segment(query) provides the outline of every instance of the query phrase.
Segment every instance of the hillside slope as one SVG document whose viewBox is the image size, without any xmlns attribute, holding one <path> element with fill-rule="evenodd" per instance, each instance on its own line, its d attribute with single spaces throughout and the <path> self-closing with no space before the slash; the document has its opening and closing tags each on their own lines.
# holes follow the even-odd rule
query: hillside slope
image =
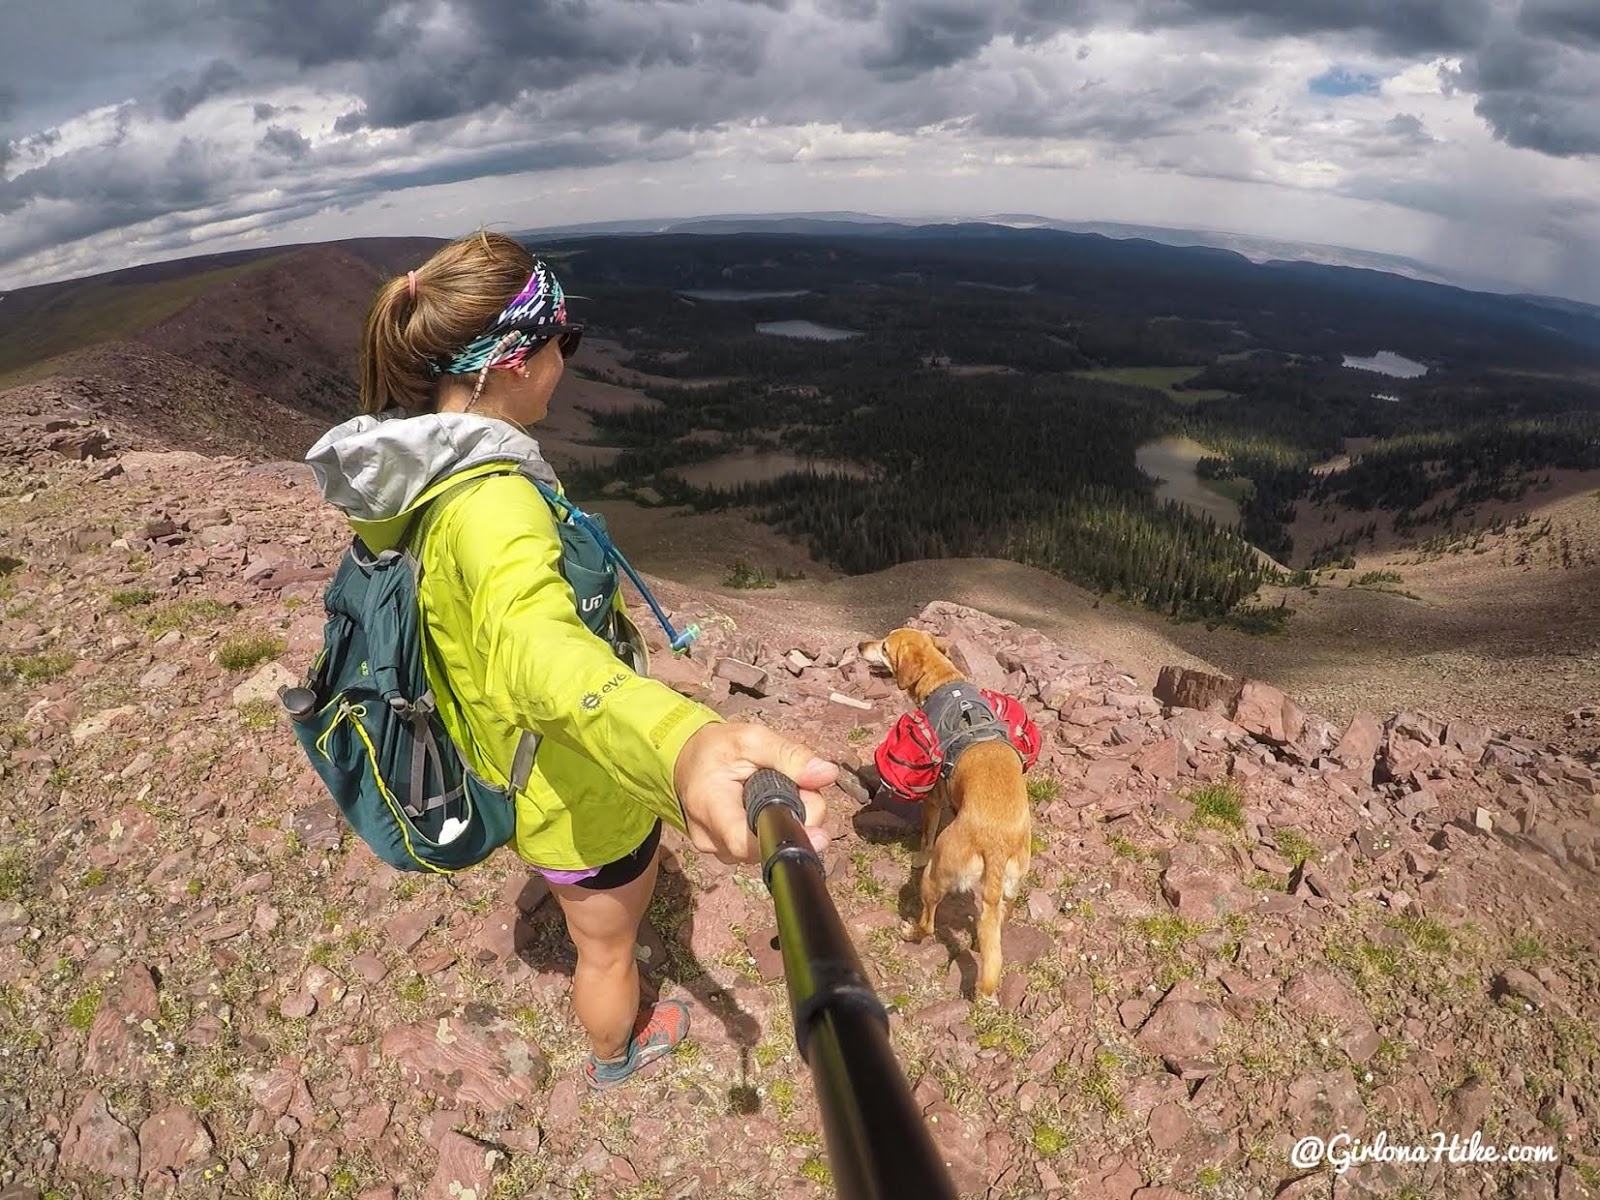
<svg viewBox="0 0 1600 1200">
<path fill-rule="evenodd" d="M 203 299 L 138 334 L 141 342 L 241 380 L 248 380 L 277 400 L 331 423 L 355 409 L 354 347 L 358 346 L 367 308 L 382 276 L 366 261 L 336 245 L 311 247 L 279 257 L 257 270 L 210 290 Z"/>
<path fill-rule="evenodd" d="M 796 627 L 846 612 L 854 624 L 875 630 L 935 597 L 951 599 L 1031 626 L 1060 641 L 1092 649 L 1151 686 L 1161 666 L 1172 663 L 1254 675 L 1287 689 L 1329 716 L 1349 721 L 1356 713 L 1418 705 L 1445 716 L 1484 720 L 1538 739 L 1567 736 L 1566 714 L 1600 696 L 1600 571 L 1580 560 L 1563 566 L 1556 535 L 1537 540 L 1540 550 L 1519 564 L 1523 543 L 1549 520 L 1556 530 L 1600 532 L 1600 506 L 1588 496 L 1531 506 L 1527 529 L 1485 536 L 1480 549 L 1435 555 L 1402 549 L 1362 556 L 1354 569 L 1331 572 L 1317 589 L 1265 588 L 1262 603 L 1287 605 L 1294 613 L 1283 633 L 1262 636 L 1196 622 L 1176 624 L 1156 613 L 1106 600 L 1049 573 L 997 558 L 914 561 L 862 576 L 841 577 L 792 539 L 735 512 L 692 515 L 686 509 L 640 507 L 622 500 L 595 504 L 639 568 L 702 588 L 720 588 L 740 561 L 774 579 L 781 572 L 806 578 L 749 594 L 766 612 L 793 612 Z M 1372 571 L 1399 578 L 1355 586 Z"/>
<path fill-rule="evenodd" d="M 325 425 L 351 411 L 356 389 L 353 352 L 373 292 L 381 281 L 424 260 L 442 241 L 434 238 L 368 238 L 183 259 L 11 292 L 0 299 L 0 386 L 41 381 L 64 371 L 82 371 L 82 351 L 131 344 L 176 357 L 300 410 Z M 277 456 L 296 452 L 300 443 L 275 445 Z M 115 370 L 104 376 L 115 383 Z"/>
<path fill-rule="evenodd" d="M 567 1006 L 572 951 L 550 906 L 509 852 L 454 880 L 401 877 L 347 836 L 284 725 L 271 688 L 303 671 L 321 638 L 320 590 L 347 538 L 300 466 L 154 449 L 76 460 L 71 430 L 7 432 L 0 450 L 35 486 L 0 500 L 5 777 L 0 809 L 0 1193 L 21 1196 L 362 1196 L 364 1200 L 830 1196 L 810 1078 L 794 1049 L 769 905 L 753 868 L 727 869 L 667 836 L 664 874 L 638 949 L 653 988 L 692 1004 L 691 1044 L 622 1092 L 588 1097 L 578 1087 L 581 1036 Z M 909 620 L 957 637 L 974 677 L 1022 697 L 1046 736 L 1032 779 L 1037 864 L 1004 932 L 1008 970 L 997 1009 L 971 1007 L 970 904 L 948 903 L 937 939 L 913 948 L 895 933 L 913 898 L 912 824 L 853 775 L 831 798 L 830 888 L 892 1012 L 892 1042 L 963 1195 L 971 1197 L 1592 1197 L 1600 1193 L 1599 776 L 1564 749 L 1413 711 L 1338 727 L 1257 686 L 1217 713 L 1166 704 L 1094 647 L 948 602 L 931 575 L 914 603 L 829 580 L 804 601 L 659 582 L 678 619 L 707 631 L 689 660 L 655 652 L 653 671 L 725 713 L 788 729 L 848 766 L 862 765 L 905 701 L 854 657 L 855 640 Z M 1293 1160 L 1297 1139 L 1341 1133 L 1431 1146 L 1432 1133 L 1548 1149 L 1544 1163 L 1370 1163 L 1341 1175 Z"/>
<path fill-rule="evenodd" d="M 184 449 L 207 453 L 232 453 L 255 459 L 278 457 L 285 447 L 309 448 L 326 424 L 222 372 L 136 342 L 108 342 L 52 360 L 50 373 L 36 382 L 0 390 L 0 421 L 56 419 L 92 426 L 105 432 L 110 446 L 126 449 Z M 13 478 L 5 490 L 26 490 Z"/>
</svg>

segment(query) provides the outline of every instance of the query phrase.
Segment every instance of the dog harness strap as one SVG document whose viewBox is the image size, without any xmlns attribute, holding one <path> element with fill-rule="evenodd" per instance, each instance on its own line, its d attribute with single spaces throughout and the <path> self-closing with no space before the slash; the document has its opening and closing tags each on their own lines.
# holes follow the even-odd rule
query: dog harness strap
<svg viewBox="0 0 1600 1200">
<path fill-rule="evenodd" d="M 929 695 L 922 708 L 934 732 L 943 755 L 942 775 L 949 776 L 962 753 L 971 746 L 983 741 L 1002 740 L 1012 743 L 1006 724 L 998 718 L 978 687 L 967 681 L 957 681 L 941 686 Z"/>
<path fill-rule="evenodd" d="M 968 681 L 957 681 L 935 690 L 920 709 L 900 716 L 876 749 L 874 757 L 881 779 L 896 794 L 908 800 L 920 800 L 942 779 L 949 777 L 960 754 L 980 741 L 1005 740 L 1017 752 L 1025 770 L 1031 768 L 1039 755 L 1039 730 L 1019 703 L 1004 694 L 977 688 Z"/>
</svg>

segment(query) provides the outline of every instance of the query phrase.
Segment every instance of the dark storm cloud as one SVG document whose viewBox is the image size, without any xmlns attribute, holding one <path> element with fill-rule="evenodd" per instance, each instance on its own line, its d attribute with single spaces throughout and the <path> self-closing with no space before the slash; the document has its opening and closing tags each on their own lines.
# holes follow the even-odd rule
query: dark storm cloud
<svg viewBox="0 0 1600 1200">
<path fill-rule="evenodd" d="M 1239 22 L 1247 32 L 1262 35 L 1308 35 L 1330 32 L 1368 34 L 1380 48 L 1402 54 L 1469 50 L 1479 44 L 1490 27 L 1493 15 L 1492 0 L 1146 0 L 1139 6 L 1142 23 L 1152 26 L 1199 24 L 1220 20 Z"/>
<path fill-rule="evenodd" d="M 244 78 L 240 71 L 229 62 L 217 58 L 208 64 L 200 73 L 191 79 L 172 83 L 162 90 L 158 102 L 159 111 L 168 121 L 179 121 L 206 100 L 214 96 L 228 92 L 243 82 Z"/>
<path fill-rule="evenodd" d="M 14 89 L 0 83 L 0 125 L 8 121 L 15 111 L 16 95 Z M 0 171 L 4 170 L 15 154 L 11 140 L 0 128 Z"/>
<path fill-rule="evenodd" d="M 1396 114 L 1384 126 L 1385 133 L 1405 143 L 1416 145 L 1426 145 L 1437 141 L 1427 131 L 1421 119 L 1413 114 Z"/>
<path fill-rule="evenodd" d="M 994 8 L 978 8 L 949 0 L 945 2 L 920 2 L 902 6 L 890 16 L 885 45 L 864 55 L 865 66 L 887 78 L 903 79 L 964 60 L 982 50 L 994 36 Z"/>
<path fill-rule="evenodd" d="M 1349 193 L 1358 198 L 1378 201 L 1432 214 L 1453 221 L 1465 220 L 1476 216 L 1480 208 L 1478 201 L 1468 192 L 1456 186 L 1435 181 L 1396 179 L 1386 175 L 1371 174 L 1355 178 L 1349 185 Z"/>
<path fill-rule="evenodd" d="M 293 130 L 278 126 L 270 126 L 259 142 L 263 148 L 292 160 L 303 159 L 311 150 L 310 140 Z"/>
<path fill-rule="evenodd" d="M 1489 122 L 1499 137 L 1510 145 L 1560 157 L 1600 154 L 1600 112 L 1595 108 L 1600 102 L 1600 88 L 1593 88 L 1582 98 L 1570 98 L 1511 93 L 1484 96 L 1475 107 L 1479 115 Z"/>
<path fill-rule="evenodd" d="M 330 208 L 351 208 L 395 190 L 534 171 L 609 165 L 624 161 L 652 161 L 683 157 L 691 148 L 683 139 L 663 138 L 643 148 L 632 138 L 593 136 L 540 145 L 486 149 L 414 167 L 393 168 L 321 157 L 313 148 L 299 154 L 293 131 L 268 129 L 266 155 L 294 184 L 294 191 L 277 205 L 263 210 L 256 199 L 239 193 L 237 180 L 250 167 L 261 173 L 262 162 L 252 164 L 212 143 L 186 137 L 166 156 L 150 162 L 110 146 L 62 154 L 10 181 L 0 179 L 0 214 L 12 212 L 31 200 L 80 200 L 92 194 L 94 204 L 52 205 L 45 215 L 6 241 L 10 257 L 59 248 L 64 244 L 119 228 L 156 222 L 159 230 L 147 243 L 152 249 L 193 244 L 193 231 L 213 222 L 254 217 L 257 228 L 270 229 Z"/>
<path fill-rule="evenodd" d="M 512 148 L 476 155 L 470 165 L 470 178 L 484 178 L 535 171 L 580 167 L 598 167 L 632 159 L 643 161 L 664 160 L 681 157 L 689 151 L 686 143 L 670 142 L 644 147 L 583 139 L 571 139 L 563 142 L 533 147 Z M 457 182 L 463 177 L 462 169 L 445 166 L 429 166 L 412 169 L 379 172 L 365 182 L 364 191 L 369 195 L 405 188 Z"/>
<path fill-rule="evenodd" d="M 321 0 L 212 0 L 211 17 L 235 39 L 242 55 L 258 61 L 280 61 L 301 69 L 338 68 L 341 83 L 359 94 L 362 103 L 341 118 L 338 130 L 393 129 L 450 119 L 510 105 L 526 92 L 546 93 L 595 76 L 613 77 L 624 85 L 640 72 L 690 66 L 727 75 L 748 75 L 768 65 L 764 31 L 783 18 L 787 0 L 720 0 L 711 4 L 636 4 L 609 0 L 581 5 L 565 0 L 455 0 L 438 7 L 393 5 L 389 0 L 325 3 Z"/>
<path fill-rule="evenodd" d="M 1524 37 L 1504 37 L 1488 43 L 1453 76 L 1455 83 L 1475 92 L 1528 91 L 1536 90 L 1552 69 L 1559 47 L 1550 43 Z"/>
<path fill-rule="evenodd" d="M 1097 0 L 1007 0 L 983 5 L 965 0 L 886 0 L 881 10 L 875 5 L 866 15 L 881 17 L 881 28 L 861 58 L 862 64 L 885 80 L 900 81 L 971 59 L 999 38 L 1024 46 L 1067 31 L 1089 29 L 1097 14 Z M 1112 11 L 1108 0 L 1098 0 L 1106 13 Z"/>
<path fill-rule="evenodd" d="M 1584 43 L 1592 47 L 1600 47 L 1600 5 L 1593 0 L 1526 0 L 1519 14 L 1518 24 L 1522 31 L 1533 36 L 1544 37 L 1559 41 Z"/>
<path fill-rule="evenodd" d="M 387 0 L 265 0 L 213 0 L 200 6 L 200 20 L 213 19 L 219 22 L 244 55 L 286 59 L 304 68 L 343 62 L 391 58 L 403 44 L 408 33 L 413 34 L 419 14 L 416 8 L 397 6 Z"/>
<path fill-rule="evenodd" d="M 269 120 L 278 114 L 280 110 L 277 106 L 266 102 L 256 102 L 252 108 L 254 120 L 258 122 Z"/>
<path fill-rule="evenodd" d="M 1475 111 L 1487 122 L 1497 137 L 1509 144 L 1554 156 L 1600 155 L 1600 54 L 1575 46 L 1514 33 L 1495 38 L 1452 75 L 1452 84 L 1476 95 Z"/>
<path fill-rule="evenodd" d="M 13 212 L 32 200 L 71 202 L 93 197 L 92 205 L 83 205 L 83 222 L 95 231 L 190 207 L 220 192 L 230 180 L 230 158 L 213 145 L 185 137 L 163 157 L 150 162 L 133 155 L 96 148 L 71 151 L 51 158 L 40 166 L 0 182 L 0 213 Z"/>
<path fill-rule="evenodd" d="M 848 127 L 886 112 L 911 114 L 926 109 L 947 117 L 950 105 L 928 95 L 891 98 L 871 94 L 972 60 L 999 39 L 1025 45 L 1056 34 L 1133 20 L 1142 29 L 1178 28 L 1194 35 L 1197 51 L 1207 48 L 1204 27 L 1221 24 L 1246 35 L 1345 33 L 1378 49 L 1416 54 L 1471 50 L 1487 42 L 1493 0 L 1135 0 L 818 0 L 819 10 L 847 48 L 819 71 L 796 42 L 772 38 L 797 11 L 784 0 L 706 0 L 645 4 L 622 0 L 445 0 L 430 4 L 396 4 L 389 0 L 145 0 L 138 10 L 167 30 L 214 40 L 224 53 L 196 78 L 168 86 L 158 100 L 165 116 L 181 116 L 209 95 L 240 86 L 237 62 L 257 81 L 311 70 L 359 100 L 336 124 L 335 133 L 397 129 L 517 108 L 527 96 L 544 97 L 586 79 L 614 79 L 617 88 L 600 104 L 612 118 L 659 128 L 697 128 L 727 120 L 780 118 L 791 109 Z M 1136 116 L 1123 121 L 1056 117 L 1052 112 L 972 112 L 983 128 L 1058 129 L 1132 139 L 1163 119 L 1148 97 Z M 1537 122 L 1544 108 L 1515 94 L 1486 100 L 1482 113 L 1510 140 L 1565 154 L 1585 139 L 1547 134 Z M 1581 31 L 1596 21 L 1594 0 L 1526 0 L 1520 20 L 1537 33 Z M 700 72 L 700 80 L 672 79 L 706 104 L 703 116 L 663 97 L 651 77 L 681 69 Z M 805 75 L 814 86 L 811 96 L 795 95 L 795 80 Z M 1564 130 L 1573 117 L 1562 110 L 1553 119 Z M 864 68 L 872 86 L 851 77 Z M 257 106 L 258 121 L 277 115 Z M 736 86 L 752 76 L 763 86 Z"/>
<path fill-rule="evenodd" d="M 870 20 L 877 14 L 878 8 L 877 0 L 817 0 L 819 9 L 828 17 L 860 22 Z"/>
<path fill-rule="evenodd" d="M 1438 141 L 1427 129 L 1425 123 L 1414 114 L 1396 114 L 1385 121 L 1362 125 L 1356 134 L 1344 140 L 1343 146 L 1353 157 L 1380 162 L 1386 159 L 1411 159 L 1437 145 Z"/>
<path fill-rule="evenodd" d="M 1032 97 L 1034 103 L 997 106 L 975 122 L 980 131 L 1002 137 L 1030 139 L 1086 138 L 1128 145 L 1193 129 L 1225 110 L 1232 96 L 1256 75 L 1253 68 L 1234 65 L 1182 77 L 1157 78 L 1142 84 L 1136 81 L 1100 82 L 1051 101 L 1044 97 Z"/>
</svg>

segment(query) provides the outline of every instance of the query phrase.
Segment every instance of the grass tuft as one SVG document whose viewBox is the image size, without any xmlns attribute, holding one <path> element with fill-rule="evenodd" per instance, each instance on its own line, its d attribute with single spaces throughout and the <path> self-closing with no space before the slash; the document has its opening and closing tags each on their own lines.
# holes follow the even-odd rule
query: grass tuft
<svg viewBox="0 0 1600 1200">
<path fill-rule="evenodd" d="M 1511 957 L 1518 962 L 1529 963 L 1541 961 L 1547 957 L 1547 951 L 1539 938 L 1529 934 L 1520 934 L 1513 939 L 1509 952 Z"/>
<path fill-rule="evenodd" d="M 1107 839 L 1115 855 L 1124 858 L 1137 862 L 1143 860 L 1146 856 L 1145 852 L 1125 836 L 1114 834 Z"/>
<path fill-rule="evenodd" d="M 218 650 L 218 661 L 226 670 L 244 670 L 282 654 L 286 646 L 284 639 L 264 634 L 251 634 L 228 638 Z"/>
<path fill-rule="evenodd" d="M 208 598 L 172 601 L 152 607 L 140 609 L 135 615 L 152 635 L 160 635 L 173 630 L 184 632 L 206 624 L 214 624 L 231 618 L 234 610 L 229 606 Z"/>
<path fill-rule="evenodd" d="M 282 710 L 280 705 L 269 700 L 257 699 L 244 702 L 237 710 L 240 720 L 245 727 L 251 729 L 269 728 L 277 723 L 279 714 Z"/>
<path fill-rule="evenodd" d="M 1305 835 L 1294 829 L 1285 827 L 1274 832 L 1274 841 L 1278 850 L 1289 862 L 1292 867 L 1298 867 L 1317 856 L 1317 848 Z"/>
<path fill-rule="evenodd" d="M 1238 830 L 1244 827 L 1243 806 L 1243 796 L 1236 784 L 1229 782 L 1220 782 L 1208 785 L 1189 794 L 1187 798 L 1194 807 L 1192 823 L 1223 830 Z"/>
<path fill-rule="evenodd" d="M 723 581 L 723 586 L 735 589 L 768 589 L 776 587 L 776 581 L 764 571 L 740 559 L 735 562 L 728 575 Z"/>
<path fill-rule="evenodd" d="M 805 1160 L 799 1169 L 799 1174 L 803 1177 L 816 1183 L 826 1189 L 832 1189 L 833 1178 L 831 1170 L 825 1160 L 817 1155 L 812 1155 Z"/>
<path fill-rule="evenodd" d="M 67 1011 L 66 1022 L 70 1028 L 86 1033 L 93 1025 L 99 1011 L 102 995 L 100 989 L 96 987 L 79 996 Z"/>
<path fill-rule="evenodd" d="M 1190 921 L 1172 913 L 1137 918 L 1130 923 L 1137 934 L 1148 943 L 1155 952 L 1163 956 L 1171 956 L 1205 932 L 1208 927 L 1202 923 Z"/>
<path fill-rule="evenodd" d="M 62 652 L 50 652 L 21 657 L 0 659 L 0 679 L 15 678 L 29 684 L 49 681 L 62 675 L 71 669 L 75 660 L 73 654 Z"/>
<path fill-rule="evenodd" d="M 974 1005 L 969 1020 L 977 1034 L 978 1045 L 985 1049 L 1003 1048 L 1013 1059 L 1024 1059 L 1031 1051 L 1032 1047 L 1024 1023 L 1016 1013 L 1005 1011 L 993 1005 Z"/>
<path fill-rule="evenodd" d="M 1056 1157 L 1070 1146 L 1070 1138 L 1065 1131 L 1047 1122 L 1040 1122 L 1035 1124 L 1032 1131 L 1031 1140 L 1036 1152 L 1047 1158 Z"/>
<path fill-rule="evenodd" d="M 27 868 L 21 851 L 12 847 L 0 847 L 0 900 L 20 902 L 32 875 Z"/>
<path fill-rule="evenodd" d="M 1027 779 L 1027 793 L 1030 800 L 1035 803 L 1045 803 L 1056 799 L 1060 792 L 1061 784 L 1058 778 L 1048 774 L 1032 774 Z"/>
</svg>

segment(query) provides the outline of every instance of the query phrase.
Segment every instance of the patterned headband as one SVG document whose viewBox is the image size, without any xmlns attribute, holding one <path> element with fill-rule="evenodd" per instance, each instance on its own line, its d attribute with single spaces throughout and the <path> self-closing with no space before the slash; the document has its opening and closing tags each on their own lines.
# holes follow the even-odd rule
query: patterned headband
<svg viewBox="0 0 1600 1200">
<path fill-rule="evenodd" d="M 429 363 L 434 374 L 469 374 L 488 369 L 518 367 L 525 361 L 534 348 L 562 329 L 567 323 L 565 295 L 559 282 L 543 261 L 536 260 L 532 275 L 522 289 L 493 320 L 485 332 L 469 342 L 453 356 Z"/>
</svg>

